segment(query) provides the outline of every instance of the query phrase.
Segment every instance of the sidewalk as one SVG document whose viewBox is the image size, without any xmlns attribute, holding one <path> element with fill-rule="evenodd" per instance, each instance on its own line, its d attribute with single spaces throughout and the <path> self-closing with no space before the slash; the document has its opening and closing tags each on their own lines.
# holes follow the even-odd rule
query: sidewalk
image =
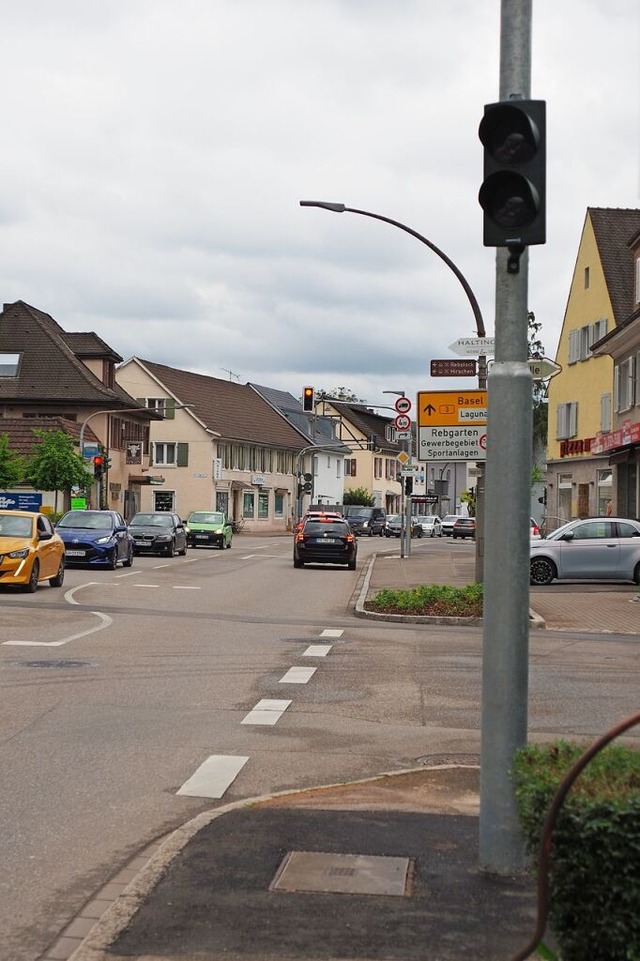
<svg viewBox="0 0 640 961">
<path fill-rule="evenodd" d="M 530 877 L 494 878 L 478 870 L 479 769 L 471 766 L 444 766 L 383 775 L 367 781 L 292 792 L 222 806 L 199 816 L 168 836 L 96 923 L 90 909 L 68 928 L 86 939 L 63 937 L 42 961 L 86 961 L 220 961 L 379 959 L 386 961 L 507 961 L 528 944 L 535 926 L 535 884 Z M 474 554 L 456 545 L 444 553 L 423 541 L 413 544 L 411 557 L 400 559 L 398 550 L 384 543 L 363 576 L 358 605 L 382 587 L 410 587 L 425 583 L 465 584 L 474 581 Z M 636 588 L 615 585 L 593 594 L 548 590 L 531 596 L 538 616 L 532 620 L 549 628 L 636 631 L 640 605 L 632 602 Z"/>
</svg>

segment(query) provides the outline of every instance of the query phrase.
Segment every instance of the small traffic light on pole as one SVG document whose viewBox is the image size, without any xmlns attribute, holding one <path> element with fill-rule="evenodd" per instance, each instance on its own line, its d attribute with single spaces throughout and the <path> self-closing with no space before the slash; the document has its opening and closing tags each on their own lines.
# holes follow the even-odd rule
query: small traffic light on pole
<svg viewBox="0 0 640 961">
<path fill-rule="evenodd" d="M 479 193 L 479 200 L 484 212 L 484 246 L 509 247 L 521 253 L 524 247 L 546 243 L 546 101 L 515 99 L 486 105 L 479 129 L 479 136 L 484 148 L 484 178 Z M 508 267 L 513 272 L 517 272 L 517 260 L 515 269 Z"/>
<path fill-rule="evenodd" d="M 105 469 L 105 459 L 103 455 L 100 454 L 93 457 L 94 477 L 97 478 L 101 478 L 104 473 Z"/>
<path fill-rule="evenodd" d="M 314 412 L 314 388 L 311 386 L 305 386 L 303 389 L 303 410 L 306 412 Z"/>
</svg>

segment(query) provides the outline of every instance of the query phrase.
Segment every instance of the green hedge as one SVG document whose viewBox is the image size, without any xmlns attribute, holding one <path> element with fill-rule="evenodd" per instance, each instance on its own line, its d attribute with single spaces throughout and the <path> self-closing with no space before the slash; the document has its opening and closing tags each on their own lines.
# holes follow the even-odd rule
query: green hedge
<svg viewBox="0 0 640 961">
<path fill-rule="evenodd" d="M 640 751 L 610 746 L 597 754 L 581 773 L 570 790 L 559 813 L 553 836 L 551 856 L 549 925 L 558 943 L 563 961 L 640 961 Z M 529 852 L 537 862 L 543 824 L 556 790 L 565 774 L 584 752 L 585 747 L 560 741 L 547 746 L 530 745 L 516 753 L 513 773 L 519 814 Z"/>
</svg>

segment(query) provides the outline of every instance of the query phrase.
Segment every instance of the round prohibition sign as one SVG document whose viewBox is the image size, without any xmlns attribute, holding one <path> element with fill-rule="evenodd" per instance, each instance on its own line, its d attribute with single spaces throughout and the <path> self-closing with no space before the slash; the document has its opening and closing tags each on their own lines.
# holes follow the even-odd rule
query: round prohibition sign
<svg viewBox="0 0 640 961">
<path fill-rule="evenodd" d="M 486 433 L 480 436 L 479 441 L 479 446 L 484 450 L 486 450 L 487 446 L 487 437 Z"/>
<path fill-rule="evenodd" d="M 411 400 L 407 397 L 399 397 L 395 402 L 394 406 L 396 410 L 399 414 L 407 414 L 411 411 L 412 405 Z"/>
<path fill-rule="evenodd" d="M 404 431 L 409 429 L 411 425 L 411 421 L 410 417 L 406 414 L 398 414 L 394 421 L 394 425 L 396 429 L 400 431 Z"/>
</svg>

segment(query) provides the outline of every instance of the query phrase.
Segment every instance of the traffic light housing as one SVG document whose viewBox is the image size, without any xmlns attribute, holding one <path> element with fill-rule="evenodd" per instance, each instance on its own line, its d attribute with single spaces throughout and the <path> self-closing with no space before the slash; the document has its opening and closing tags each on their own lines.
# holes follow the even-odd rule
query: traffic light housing
<svg viewBox="0 0 640 961">
<path fill-rule="evenodd" d="M 105 472 L 106 466 L 105 457 L 101 454 L 93 456 L 93 460 L 94 478 L 101 478 Z"/>
<path fill-rule="evenodd" d="M 413 492 L 413 477 L 405 477 L 404 486 L 405 491 L 405 495 L 411 495 Z"/>
<path fill-rule="evenodd" d="M 479 200 L 484 212 L 484 246 L 519 248 L 546 243 L 546 102 L 537 100 L 510 100 L 486 105 L 479 129 L 479 136 L 484 148 L 484 178 L 479 193 Z"/>
<path fill-rule="evenodd" d="M 314 388 L 310 386 L 305 386 L 303 389 L 303 410 L 306 412 L 314 412 Z"/>
</svg>

